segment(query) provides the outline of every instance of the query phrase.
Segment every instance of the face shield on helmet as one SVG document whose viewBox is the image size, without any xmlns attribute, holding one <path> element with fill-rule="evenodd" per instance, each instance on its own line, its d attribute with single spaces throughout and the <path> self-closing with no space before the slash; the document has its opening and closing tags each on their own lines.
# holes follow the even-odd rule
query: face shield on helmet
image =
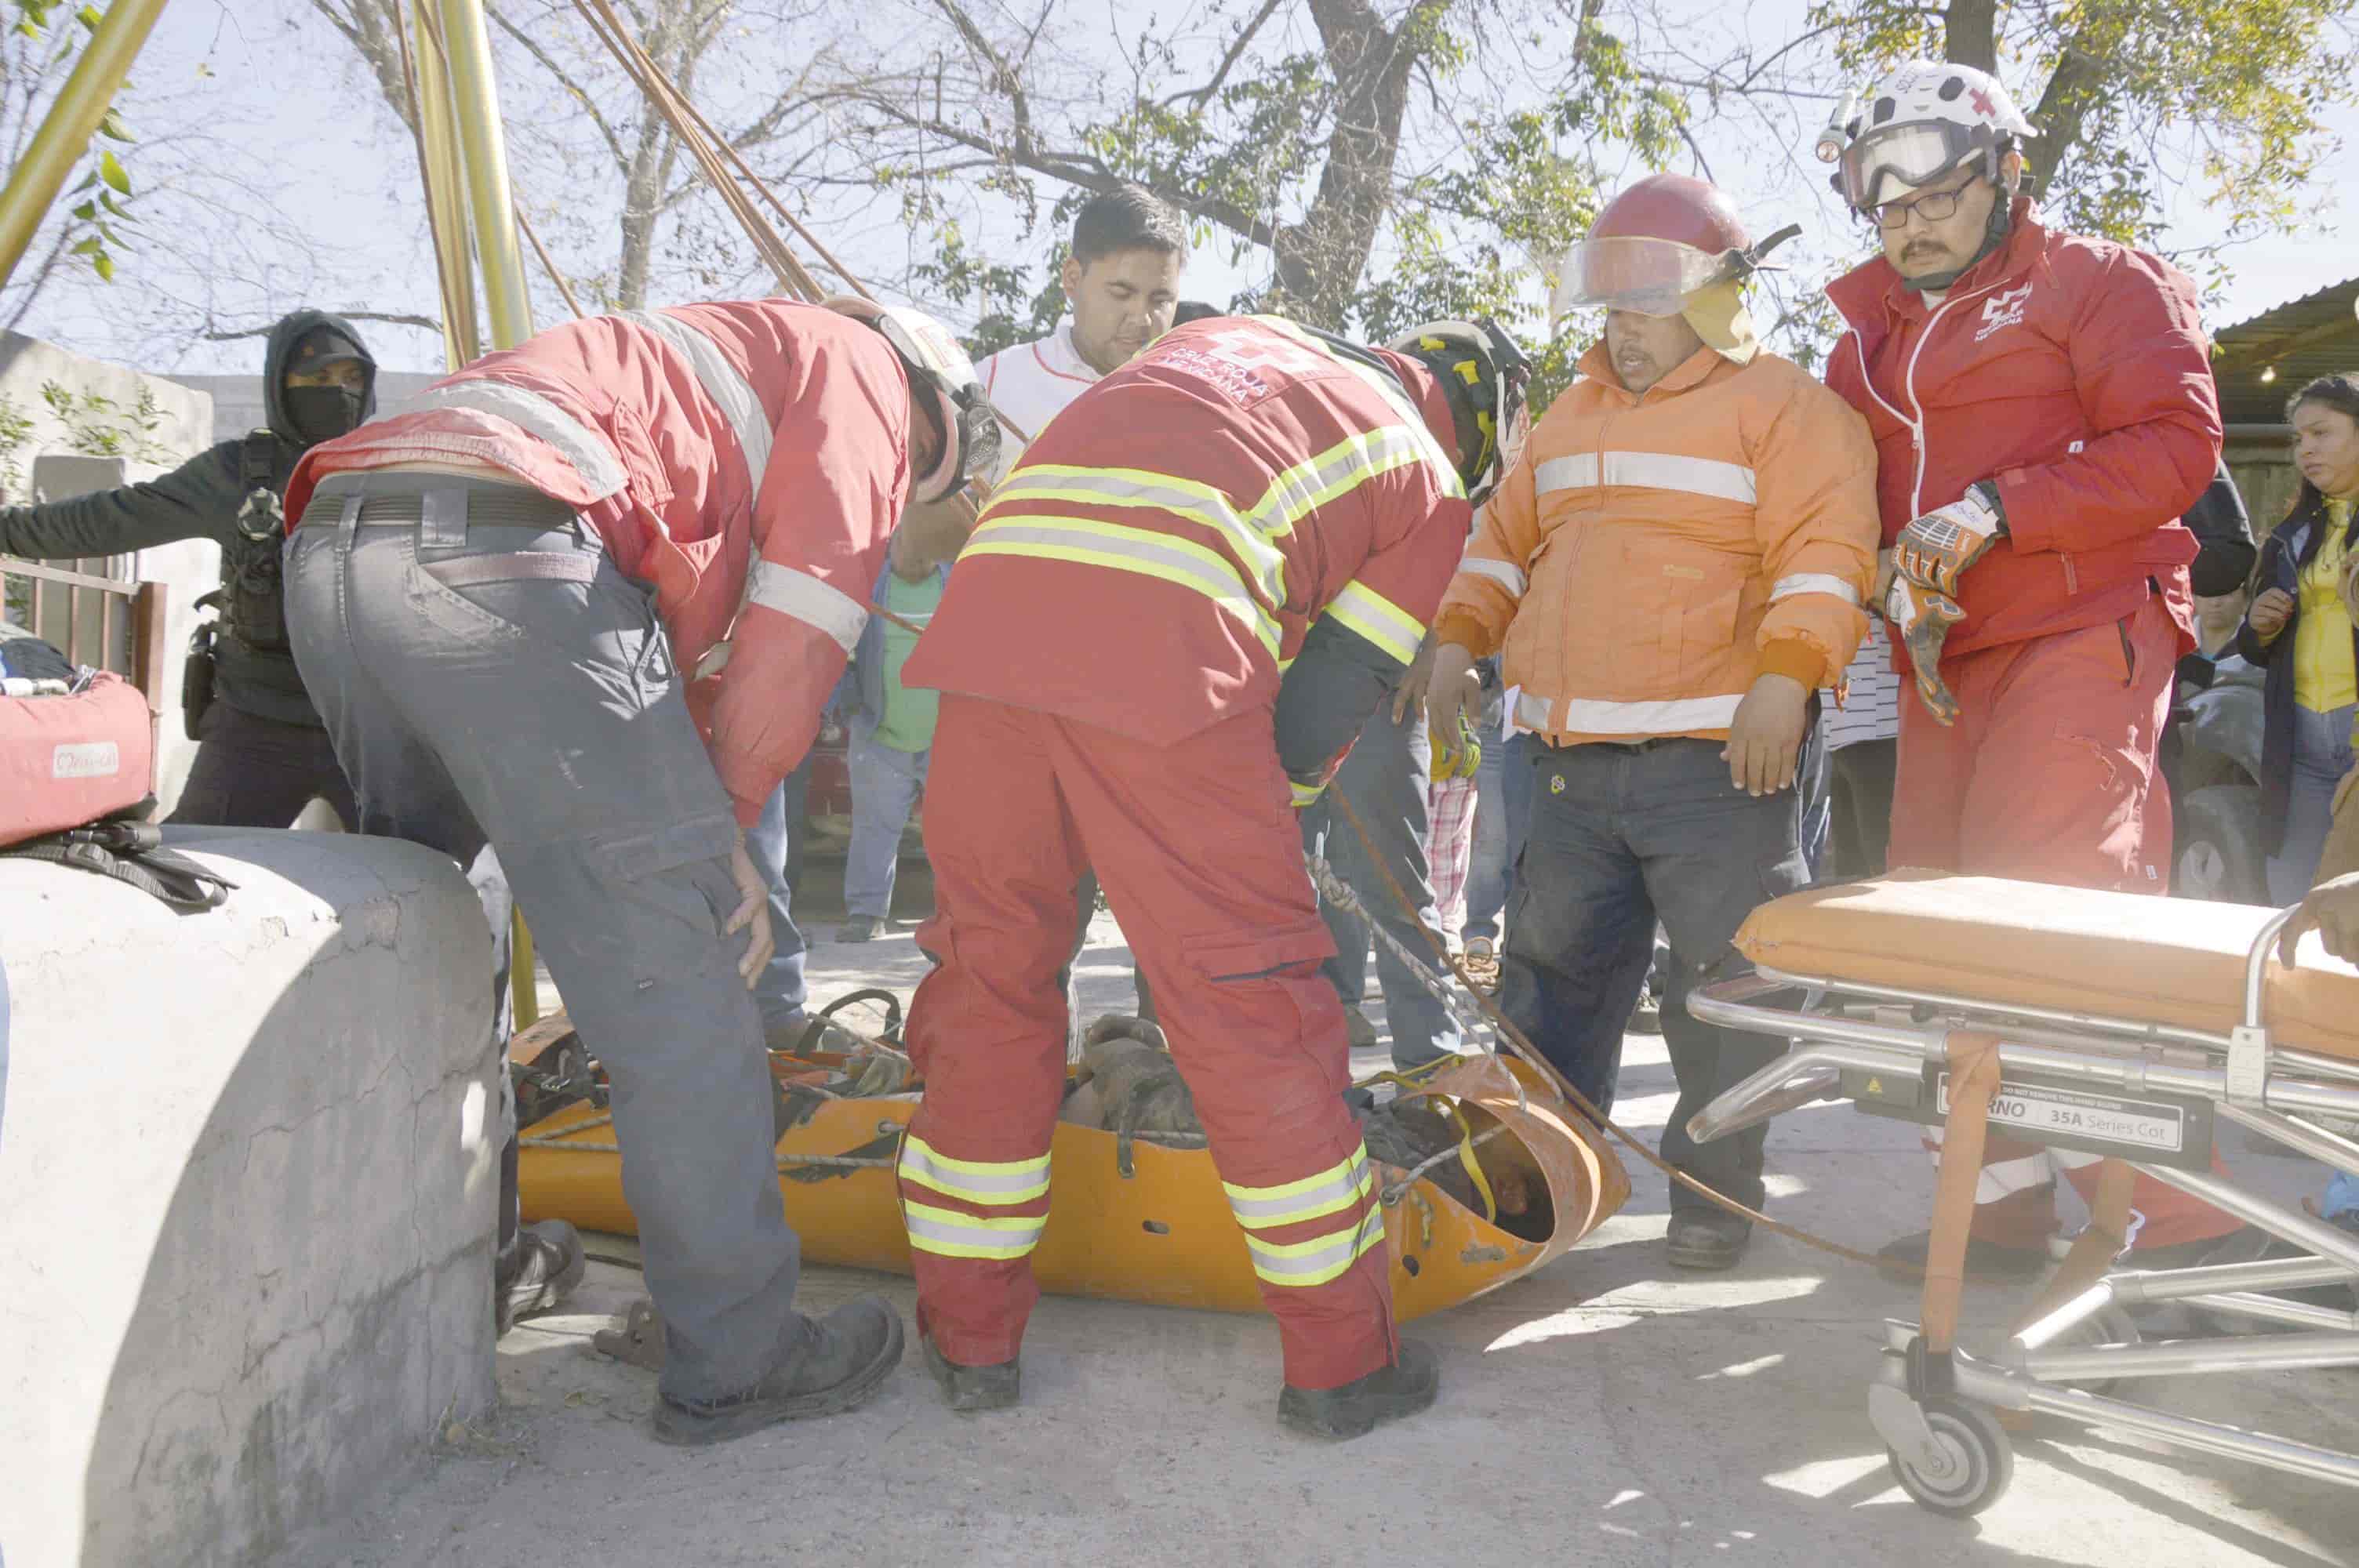
<svg viewBox="0 0 2359 1568">
<path fill-rule="evenodd" d="M 923 401 L 928 395 L 943 439 L 938 460 L 927 473 L 912 476 L 911 499 L 927 503 L 946 500 L 972 481 L 995 483 L 1003 466 L 997 423 L 967 352 L 947 328 L 924 313 L 908 307 L 886 306 L 854 297 L 836 296 L 822 302 L 826 308 L 874 327 L 892 345 L 910 375 L 913 389 Z"/>
<path fill-rule="evenodd" d="M 1674 240 L 1615 236 L 1585 240 L 1573 245 L 1564 256 L 1551 299 L 1551 316 L 1558 319 L 1575 309 L 1599 308 L 1659 317 L 1678 315 L 1688 296 L 1732 275 L 1735 269 L 1728 254 L 1713 254 Z"/>
</svg>

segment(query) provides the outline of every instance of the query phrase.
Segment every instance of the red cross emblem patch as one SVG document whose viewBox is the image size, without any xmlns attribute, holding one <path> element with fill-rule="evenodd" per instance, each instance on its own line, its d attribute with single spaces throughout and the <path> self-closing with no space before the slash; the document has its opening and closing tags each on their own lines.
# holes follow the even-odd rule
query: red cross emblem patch
<svg viewBox="0 0 2359 1568">
<path fill-rule="evenodd" d="M 1986 92 L 1978 88 L 1970 92 L 1970 100 L 1976 113 L 1984 119 L 1995 119 L 1995 106 Z"/>
</svg>

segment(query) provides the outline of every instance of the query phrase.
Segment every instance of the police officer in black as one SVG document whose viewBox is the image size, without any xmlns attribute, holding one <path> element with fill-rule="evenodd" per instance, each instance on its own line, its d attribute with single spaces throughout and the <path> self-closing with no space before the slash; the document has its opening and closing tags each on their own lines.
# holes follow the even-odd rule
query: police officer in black
<svg viewBox="0 0 2359 1568">
<path fill-rule="evenodd" d="M 347 432 L 374 414 L 375 362 L 347 320 L 309 308 L 287 315 L 269 333 L 266 356 L 266 427 L 216 445 L 158 479 L 47 504 L 0 509 L 0 552 L 38 559 L 113 556 L 194 537 L 214 538 L 223 549 L 222 587 L 198 602 L 217 608 L 190 653 L 182 704 L 190 735 L 200 742 L 173 823 L 286 828 L 313 797 L 325 798 L 349 828 L 358 818 L 353 795 L 299 674 L 286 634 L 279 572 L 285 526 L 279 499 L 299 457 L 312 444 Z"/>
</svg>

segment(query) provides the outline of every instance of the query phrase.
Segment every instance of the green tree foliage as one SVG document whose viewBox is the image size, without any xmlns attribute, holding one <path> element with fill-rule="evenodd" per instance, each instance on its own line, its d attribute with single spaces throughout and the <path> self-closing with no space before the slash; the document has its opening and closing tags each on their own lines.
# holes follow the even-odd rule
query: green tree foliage
<svg viewBox="0 0 2359 1568">
<path fill-rule="evenodd" d="M 2165 196 L 2185 184 L 2228 223 L 2230 240 L 2289 230 L 2308 220 L 2313 180 L 2340 148 L 2320 125 L 2321 110 L 2350 93 L 2355 56 L 2349 0 L 1953 0 L 1933 7 L 1910 0 L 1825 0 L 1813 9 L 1813 24 L 1828 29 L 1835 65 L 1858 76 L 1920 53 L 1997 71 L 2042 135 L 2027 147 L 2028 186 L 2067 227 L 2150 245 L 2164 240 Z"/>
<path fill-rule="evenodd" d="M 0 140 L 11 149 L 11 162 L 23 152 L 88 40 L 103 19 L 103 6 L 91 4 L 70 5 L 63 0 L 12 0 L 16 17 L 0 39 Z M 103 281 L 113 282 L 121 252 L 127 248 L 125 233 L 136 222 L 130 209 L 134 185 L 114 146 L 128 146 L 134 137 L 117 111 L 111 108 L 103 117 L 82 178 L 71 188 L 71 221 L 55 232 L 45 261 L 36 263 L 36 271 L 50 270 L 69 258 L 90 268 Z"/>
<path fill-rule="evenodd" d="M 1545 336 L 1539 274 L 1588 224 L 1597 207 L 1606 158 L 1665 161 L 1679 144 L 1685 94 L 1647 80 L 1625 44 L 1604 25 L 1601 1 L 1515 6 L 1418 0 L 1388 14 L 1358 0 L 1221 0 L 1174 26 L 1151 23 L 1130 44 L 1131 69 L 1121 80 L 1075 76 L 1051 6 L 1029 20 L 972 13 L 958 0 L 931 0 L 957 43 L 920 39 L 857 64 L 855 139 L 931 246 L 911 267 L 918 289 L 979 316 L 978 347 L 986 351 L 1044 330 L 1060 308 L 1051 266 L 1072 212 L 1088 195 L 1135 179 L 1190 215 L 1200 242 L 1263 270 L 1260 283 L 1228 303 L 1380 339 L 1424 318 L 1492 315 L 1536 341 Z M 1013 200 L 1027 218 L 1034 266 L 975 250 L 963 224 L 978 192 Z M 1542 365 L 1551 385 L 1570 374 L 1559 349 Z"/>
</svg>

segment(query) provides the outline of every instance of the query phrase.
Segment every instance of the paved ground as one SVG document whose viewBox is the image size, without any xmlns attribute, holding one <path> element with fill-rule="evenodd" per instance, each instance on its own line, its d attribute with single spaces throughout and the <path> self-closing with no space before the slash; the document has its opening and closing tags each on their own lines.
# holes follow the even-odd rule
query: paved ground
<svg viewBox="0 0 2359 1568">
<path fill-rule="evenodd" d="M 2019 1438 L 2014 1489 L 1990 1514 L 1961 1525 L 1921 1512 L 1891 1482 L 1863 1403 L 1881 1318 L 1915 1315 L 1907 1292 L 1772 1237 L 1736 1272 L 1716 1279 L 1669 1276 L 1659 1262 L 1665 1184 L 1641 1166 L 1629 1208 L 1545 1273 L 1415 1326 L 1442 1353 L 1444 1400 L 1431 1414 L 1343 1448 L 1300 1443 L 1275 1428 L 1277 1349 L 1267 1320 L 1049 1298 L 1035 1316 L 1026 1351 L 1026 1407 L 995 1418 L 952 1418 L 908 1364 L 875 1403 L 855 1414 L 689 1454 L 658 1446 L 644 1433 L 652 1379 L 591 1353 L 587 1336 L 636 1292 L 635 1273 L 597 1263 L 573 1314 L 527 1325 L 502 1345 L 499 1415 L 480 1433 L 461 1433 L 426 1480 L 353 1526 L 287 1554 L 284 1568 L 716 1563 L 1272 1563 L 1896 1564 L 2089 1565 L 2099 1568 L 2359 1563 L 2359 1500 L 2350 1492 L 2227 1461 L 2173 1454 L 2125 1436 L 2046 1425 Z M 1772 1131 L 1773 1200 L 1781 1215 L 1866 1246 L 1924 1223 L 1930 1180 L 1910 1130 L 1832 1106 L 1787 1118 Z M 2132 1386 L 2131 1397 L 2268 1432 L 2359 1449 L 2359 1372 L 2328 1371 Z M 908 990 L 922 968 L 906 927 L 866 947 L 821 946 L 813 957 L 817 996 L 875 983 Z M 1673 1098 L 1659 1041 L 1633 1038 L 1620 1110 L 1634 1130 L 1658 1131 Z M 1103 918 L 1082 979 L 1090 1009 L 1128 1006 L 1120 936 Z M 817 1268 L 805 1276 L 808 1307 L 879 1289 L 909 1313 L 907 1281 Z M 2241 1163 L 2285 1195 L 2311 1185 L 2307 1166 L 2247 1157 Z M 2005 1303 L 1977 1305 L 1986 1327 Z"/>
</svg>

